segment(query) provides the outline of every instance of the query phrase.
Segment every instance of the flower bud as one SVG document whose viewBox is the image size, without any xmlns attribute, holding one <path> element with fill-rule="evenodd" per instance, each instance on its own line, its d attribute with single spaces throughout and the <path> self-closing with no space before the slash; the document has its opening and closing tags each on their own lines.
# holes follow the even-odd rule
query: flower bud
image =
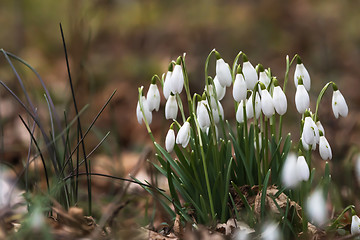
<svg viewBox="0 0 360 240">
<path fill-rule="evenodd" d="M 160 106 L 160 93 L 156 84 L 150 84 L 149 91 L 148 89 L 147 95 L 147 99 L 149 110 L 149 111 L 153 111 L 154 110 L 158 111 Z"/>
<path fill-rule="evenodd" d="M 170 84 L 169 86 L 170 92 L 175 93 L 173 94 L 179 93 L 179 95 L 182 91 L 184 84 L 184 78 L 182 69 L 181 65 L 177 64 L 176 64 L 174 68 L 174 70 L 171 76 Z"/>
<path fill-rule="evenodd" d="M 275 86 L 273 92 L 273 103 L 276 111 L 279 115 L 283 115 L 286 113 L 287 109 L 287 99 L 285 94 L 282 90 L 280 86 Z"/>
<path fill-rule="evenodd" d="M 310 174 L 309 167 L 306 161 L 304 156 L 299 156 L 297 160 L 296 166 L 297 172 L 297 174 L 299 181 L 307 181 L 309 178 Z"/>
<path fill-rule="evenodd" d="M 172 152 L 175 144 L 175 133 L 173 129 L 171 128 L 170 128 L 166 136 L 165 141 L 165 145 L 166 149 L 169 153 Z"/>
<path fill-rule="evenodd" d="M 343 96 L 339 90 L 335 90 L 337 91 L 333 91 L 332 102 L 332 108 L 335 118 L 338 118 L 339 116 L 340 115 L 344 117 L 346 117 L 348 114 L 348 107 L 346 102 Z"/>
<path fill-rule="evenodd" d="M 302 114 L 306 111 L 305 110 L 309 108 L 310 101 L 308 92 L 306 90 L 304 86 L 305 85 L 299 84 L 297 87 L 295 97 L 295 102 L 297 110 L 300 114 Z"/>
<path fill-rule="evenodd" d="M 170 95 L 171 92 L 170 87 L 172 85 L 171 83 L 171 79 L 173 68 L 172 64 L 170 64 L 169 67 L 169 69 L 165 76 L 163 88 L 163 92 L 165 99 L 168 99 Z"/>
<path fill-rule="evenodd" d="M 320 138 L 319 147 L 319 152 L 322 159 L 325 160 L 329 159 L 330 161 L 332 158 L 332 151 L 330 146 L 325 136 L 321 136 Z"/>
<path fill-rule="evenodd" d="M 243 75 L 238 73 L 236 76 L 233 87 L 233 96 L 235 101 L 238 102 L 239 102 L 246 99 L 247 93 L 247 86 L 244 78 Z"/>
<path fill-rule="evenodd" d="M 231 85 L 232 81 L 232 77 L 229 65 L 221 58 L 218 52 L 215 52 L 217 58 L 216 65 L 216 75 L 218 78 L 219 82 L 222 87 L 228 87 Z"/>
<path fill-rule="evenodd" d="M 251 63 L 248 60 L 245 54 L 243 54 L 243 67 L 242 69 L 245 80 L 247 85 L 247 89 L 252 90 L 253 90 L 258 80 L 258 77 L 255 69 Z"/>
<path fill-rule="evenodd" d="M 275 111 L 272 97 L 271 96 L 267 89 L 263 89 L 262 91 L 261 89 L 261 105 L 262 111 L 266 117 L 270 118 L 273 114 L 274 116 Z"/>
<path fill-rule="evenodd" d="M 210 119 L 209 114 L 207 108 L 208 105 L 206 100 L 201 100 L 203 101 L 199 101 L 197 107 L 197 117 L 199 124 L 200 128 L 203 130 L 210 126 Z"/>
<path fill-rule="evenodd" d="M 306 90 L 309 91 L 311 86 L 311 80 L 309 74 L 307 70 L 301 61 L 300 57 L 297 57 L 297 63 L 296 68 L 294 74 L 294 81 L 296 88 L 298 85 L 298 81 L 300 77 L 303 81 L 303 85 L 304 85 Z"/>
<path fill-rule="evenodd" d="M 175 95 L 170 95 L 166 103 L 165 108 L 165 118 L 168 119 L 176 119 L 178 111 L 178 105 L 176 100 Z"/>
<path fill-rule="evenodd" d="M 238 106 L 236 113 L 236 118 L 237 122 L 242 123 L 244 122 L 244 111 L 243 113 L 244 109 L 243 108 L 244 104 L 244 100 L 241 100 L 241 101 Z"/>
</svg>

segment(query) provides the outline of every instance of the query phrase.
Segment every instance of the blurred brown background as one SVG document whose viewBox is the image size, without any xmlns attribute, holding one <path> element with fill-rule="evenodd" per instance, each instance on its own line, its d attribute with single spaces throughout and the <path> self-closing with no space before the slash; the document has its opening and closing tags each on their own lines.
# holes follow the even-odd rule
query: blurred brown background
<svg viewBox="0 0 360 240">
<path fill-rule="evenodd" d="M 150 141 L 145 128 L 137 123 L 135 113 L 138 86 L 144 85 L 146 90 L 153 74 L 166 72 L 169 61 L 186 52 L 192 92 L 203 90 L 204 61 L 214 47 L 220 52 L 225 60 L 231 64 L 237 53 L 241 50 L 245 52 L 253 64 L 261 63 L 266 67 L 270 67 L 282 84 L 285 68 L 285 56 L 300 55 L 312 78 L 311 102 L 313 111 L 317 96 L 323 85 L 329 81 L 335 81 L 347 100 L 350 113 L 346 119 L 335 120 L 331 110 L 331 90 L 326 94 L 320 109 L 320 116 L 333 149 L 335 163 L 344 159 L 349 152 L 350 147 L 358 144 L 359 127 L 360 33 L 360 1 L 342 0 L 318 1 L 302 0 L 255 0 L 241 1 L 201 0 L 197 1 L 151 0 L 144 1 L 130 0 L 76 1 L 70 0 L 54 1 L 32 0 L 2 0 L 0 7 L 0 47 L 21 57 L 37 69 L 49 88 L 61 116 L 64 109 L 73 112 L 59 27 L 59 22 L 63 24 L 71 62 L 71 69 L 80 108 L 89 102 L 90 108 L 84 115 L 83 122 L 86 127 L 114 89 L 119 90 L 110 105 L 98 122 L 94 131 L 87 141 L 90 150 L 108 130 L 112 131 L 111 137 L 100 151 L 114 159 L 137 159 L 128 152 L 140 153 L 145 143 Z M 11 158 L 18 160 L 22 158 L 21 150 L 27 147 L 28 136 L 21 129 L 14 131 L 20 125 L 17 116 L 21 109 L 4 89 L 0 89 L 0 104 L 5 140 L 5 148 Z M 39 80 L 22 66 L 16 65 L 45 120 L 48 114 Z M 298 129 L 299 119 L 294 106 L 293 66 L 290 71 L 288 91 L 290 128 Z M 7 83 L 16 93 L 23 97 L 15 77 L 2 55 L 0 61 L 0 79 Z M 153 127 L 159 138 L 166 130 L 161 110 L 154 118 Z M 230 89 L 224 102 L 227 118 L 234 118 Z M 214 60 L 209 71 L 214 72 Z M 300 136 L 295 132 L 294 139 Z"/>
</svg>

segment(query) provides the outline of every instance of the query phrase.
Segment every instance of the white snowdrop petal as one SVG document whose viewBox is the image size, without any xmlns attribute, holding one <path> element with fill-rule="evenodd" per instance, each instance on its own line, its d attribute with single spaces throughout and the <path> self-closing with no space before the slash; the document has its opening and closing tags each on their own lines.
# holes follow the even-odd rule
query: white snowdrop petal
<svg viewBox="0 0 360 240">
<path fill-rule="evenodd" d="M 222 86 L 219 81 L 219 80 L 216 75 L 214 79 L 214 84 L 217 97 L 217 98 L 219 101 L 223 99 L 226 93 L 226 87 Z M 212 92 L 211 94 L 213 94 Z"/>
<path fill-rule="evenodd" d="M 181 93 L 183 88 L 184 82 L 184 78 L 181 65 L 175 65 L 173 72 L 171 76 L 170 84 L 169 88 L 171 92 L 175 94 L 176 93 Z"/>
<path fill-rule="evenodd" d="M 310 102 L 309 95 L 304 86 L 305 85 L 298 85 L 296 91 L 295 98 L 295 102 L 297 110 L 300 114 L 303 114 L 309 107 Z"/>
<path fill-rule="evenodd" d="M 166 103 L 165 108 L 165 118 L 168 119 L 176 119 L 177 117 L 178 109 L 178 105 L 176 100 L 175 95 L 170 95 Z"/>
<path fill-rule="evenodd" d="M 169 98 L 171 92 L 170 87 L 172 85 L 171 82 L 171 78 L 172 72 L 168 71 L 165 76 L 164 84 L 163 89 L 163 93 L 166 100 Z"/>
<path fill-rule="evenodd" d="M 244 122 L 244 111 L 243 113 L 244 108 L 243 110 L 244 104 L 244 100 L 241 100 L 241 101 L 238 106 L 236 113 L 236 118 L 237 122 L 242 123 Z"/>
<path fill-rule="evenodd" d="M 360 220 L 358 216 L 357 215 L 353 215 L 352 217 L 351 228 L 351 233 L 352 235 L 359 234 L 360 232 Z"/>
<path fill-rule="evenodd" d="M 261 107 L 264 114 L 266 116 L 269 118 L 273 115 L 274 115 L 275 111 L 274 107 L 273 100 L 269 92 L 265 89 L 261 91 Z"/>
<path fill-rule="evenodd" d="M 234 82 L 233 89 L 233 96 L 235 101 L 240 102 L 241 100 L 245 100 L 247 95 L 247 88 L 245 80 L 242 74 L 237 74 Z"/>
<path fill-rule="evenodd" d="M 218 78 L 220 85 L 224 87 L 228 87 L 230 86 L 232 82 L 232 78 L 229 65 L 221 58 L 216 61 L 216 74 Z"/>
<path fill-rule="evenodd" d="M 311 194 L 308 198 L 306 202 L 306 210 L 310 221 L 317 226 L 322 226 L 327 220 L 328 216 L 326 208 L 326 202 L 323 196 L 323 192 L 321 190 L 317 190 Z"/>
<path fill-rule="evenodd" d="M 294 81 L 296 88 L 298 85 L 298 79 L 301 77 L 303 81 L 303 85 L 304 85 L 306 90 L 309 91 L 311 86 L 311 81 L 310 76 L 307 70 L 303 64 L 302 62 L 301 64 L 297 64 L 296 67 L 294 74 Z"/>
<path fill-rule="evenodd" d="M 325 136 L 321 136 L 320 138 L 319 147 L 319 152 L 322 159 L 325 160 L 329 159 L 330 161 L 332 158 L 332 151 L 330 146 Z"/>
<path fill-rule="evenodd" d="M 274 89 L 273 94 L 273 101 L 276 112 L 280 115 L 284 115 L 286 113 L 287 109 L 287 99 L 285 94 L 282 90 L 280 86 L 276 86 Z"/>
<path fill-rule="evenodd" d="M 166 136 L 165 141 L 165 145 L 166 149 L 169 153 L 172 152 L 175 144 L 175 133 L 173 129 L 169 129 L 169 130 Z"/>
<path fill-rule="evenodd" d="M 243 63 L 243 67 L 242 70 L 245 80 L 245 81 L 247 85 L 247 89 L 252 90 L 253 90 L 258 80 L 258 77 L 255 69 L 252 64 L 248 61 L 247 61 Z"/>
<path fill-rule="evenodd" d="M 310 173 L 309 168 L 304 156 L 299 156 L 297 160 L 296 168 L 297 168 L 298 173 L 298 177 L 300 181 L 307 181 L 309 179 Z"/>
<path fill-rule="evenodd" d="M 299 181 L 299 179 L 297 176 L 297 158 L 295 154 L 293 153 L 289 153 L 287 157 L 283 166 L 282 173 L 281 172 L 282 180 L 283 185 L 287 188 L 294 188 L 298 185 Z"/>
<path fill-rule="evenodd" d="M 158 88 L 156 84 L 150 84 L 149 91 L 148 89 L 146 100 L 147 98 L 148 106 L 150 111 L 156 110 L 157 111 L 159 110 L 160 102 L 160 93 Z"/>
<path fill-rule="evenodd" d="M 334 115 L 337 119 L 338 118 L 340 114 L 341 116 L 346 117 L 348 114 L 348 107 L 346 102 L 343 96 L 339 90 L 337 90 L 333 92 L 332 101 L 332 107 Z"/>
</svg>

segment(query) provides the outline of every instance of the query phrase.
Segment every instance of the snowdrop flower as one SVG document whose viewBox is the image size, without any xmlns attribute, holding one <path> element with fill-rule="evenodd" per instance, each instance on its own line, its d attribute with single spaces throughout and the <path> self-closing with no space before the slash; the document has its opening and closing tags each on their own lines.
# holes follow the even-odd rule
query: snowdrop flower
<svg viewBox="0 0 360 240">
<path fill-rule="evenodd" d="M 249 61 L 246 55 L 244 54 L 242 55 L 243 59 L 243 67 L 242 71 L 247 85 L 247 89 L 252 90 L 253 90 L 258 80 L 258 77 L 255 69 L 251 63 Z"/>
<path fill-rule="evenodd" d="M 233 96 L 235 101 L 238 102 L 239 102 L 246 99 L 247 93 L 247 86 L 244 78 L 241 71 L 241 67 L 238 68 L 238 72 L 236 75 L 233 87 Z"/>
<path fill-rule="evenodd" d="M 152 113 L 149 109 L 147 100 L 146 100 L 145 96 L 141 96 L 140 99 L 140 101 L 138 101 L 136 111 L 137 119 L 140 125 L 141 124 L 142 124 L 143 119 L 144 121 L 145 122 L 144 118 L 143 117 L 143 113 L 144 112 L 145 117 L 149 125 L 152 121 Z M 143 105 L 142 106 L 143 110 L 144 111 L 142 113 L 141 109 L 140 105 Z M 140 103 L 141 100 L 141 104 Z"/>
<path fill-rule="evenodd" d="M 310 174 L 309 167 L 306 161 L 304 156 L 299 156 L 297 159 L 296 167 L 297 171 L 297 174 L 299 181 L 307 181 L 309 178 Z"/>
<path fill-rule="evenodd" d="M 310 148 L 309 145 L 304 142 L 302 136 L 300 139 L 302 143 L 302 145 L 307 152 Z M 315 143 L 311 145 L 311 150 L 316 150 L 316 143 Z"/>
<path fill-rule="evenodd" d="M 171 78 L 173 70 L 173 65 L 174 64 L 170 63 L 168 69 L 168 71 L 165 76 L 163 88 L 163 92 L 165 99 L 168 99 L 170 95 L 171 92 L 170 89 L 171 84 L 172 86 L 171 82 Z"/>
<path fill-rule="evenodd" d="M 153 111 L 154 110 L 158 111 L 160 106 L 160 93 L 158 88 L 155 82 L 155 80 L 153 77 L 152 83 L 151 83 L 148 91 L 147 94 L 146 98 L 148 103 L 149 111 Z M 154 80 L 154 84 L 153 82 Z"/>
<path fill-rule="evenodd" d="M 168 99 L 165 106 L 165 118 L 168 119 L 176 119 L 178 111 L 178 105 L 176 100 L 175 95 L 171 94 Z"/>
<path fill-rule="evenodd" d="M 217 76 L 215 76 L 214 81 L 213 79 L 214 83 L 215 89 L 217 97 L 217 101 L 218 99 L 219 101 L 223 99 L 226 93 L 226 86 L 223 86 L 221 85 Z"/>
<path fill-rule="evenodd" d="M 178 93 L 180 94 L 182 91 L 184 84 L 184 78 L 181 64 L 181 60 L 180 57 L 179 57 L 174 68 L 173 72 L 171 76 L 169 88 L 171 92 L 175 94 Z"/>
<path fill-rule="evenodd" d="M 287 99 L 285 94 L 281 88 L 278 84 L 276 79 L 274 79 L 274 86 L 275 86 L 273 90 L 273 103 L 276 111 L 279 115 L 283 115 L 286 113 L 287 109 Z"/>
<path fill-rule="evenodd" d="M 187 120 L 179 130 L 178 134 L 176 138 L 176 144 L 181 144 L 184 149 L 188 144 L 190 139 L 190 124 Z"/>
<path fill-rule="evenodd" d="M 250 119 L 254 117 L 253 102 L 253 92 L 250 97 L 247 101 L 246 104 L 246 108 L 247 118 Z M 256 92 L 255 97 L 255 117 L 258 118 L 259 118 L 261 111 L 261 102 L 260 97 L 258 92 Z"/>
<path fill-rule="evenodd" d="M 295 96 L 295 102 L 297 110 L 300 114 L 302 114 L 306 111 L 305 110 L 309 108 L 310 101 L 308 92 L 306 90 L 303 84 L 302 85 L 302 80 L 300 77 L 299 81 L 299 85 L 298 83 Z"/>
<path fill-rule="evenodd" d="M 327 160 L 327 159 L 331 160 L 332 158 L 332 151 L 330 146 L 325 136 L 320 136 L 319 151 L 320 155 L 323 160 Z"/>
<path fill-rule="evenodd" d="M 340 91 L 339 91 L 336 86 L 336 90 L 335 91 L 335 86 L 334 89 L 332 99 L 332 108 L 335 118 L 338 118 L 339 116 L 340 115 L 344 117 L 346 117 L 348 114 L 348 107 L 344 98 Z"/>
<path fill-rule="evenodd" d="M 317 226 L 321 226 L 322 225 L 327 221 L 327 217 L 326 202 L 323 196 L 323 194 L 322 190 L 316 190 L 309 196 L 306 202 L 306 207 L 307 213 L 309 216 L 309 220 L 314 224 Z"/>
<path fill-rule="evenodd" d="M 208 103 L 207 105 L 207 100 L 201 100 L 203 101 L 199 101 L 197 107 L 197 117 L 199 124 L 200 128 L 203 130 L 204 130 L 208 127 L 209 127 L 211 123 L 210 120 L 209 114 L 207 109 Z"/>
<path fill-rule="evenodd" d="M 302 138 L 303 142 L 304 142 L 309 145 L 313 145 L 315 142 L 315 144 L 319 142 L 319 131 L 316 125 L 313 120 L 310 116 L 306 116 L 308 117 L 305 117 L 305 120 L 303 128 Z"/>
<path fill-rule="evenodd" d="M 269 222 L 271 223 L 267 223 L 263 228 L 263 230 L 261 234 L 261 239 L 266 240 L 281 240 L 282 238 L 281 233 L 278 227 L 278 224 L 277 224 L 273 222 Z"/>
<path fill-rule="evenodd" d="M 275 112 L 275 110 L 272 97 L 271 96 L 267 89 L 265 88 L 264 84 L 261 84 L 261 89 L 262 87 L 261 94 L 261 105 L 262 111 L 266 117 L 270 118 Z"/>
<path fill-rule="evenodd" d="M 259 74 L 259 81 L 263 83 L 267 89 L 270 84 L 271 80 L 265 71 L 263 66 L 261 64 L 257 65 L 259 66 L 259 70 L 258 68 Z"/>
<path fill-rule="evenodd" d="M 173 129 L 171 128 L 170 128 L 166 136 L 165 141 L 165 147 L 166 149 L 169 153 L 172 152 L 175 144 L 175 133 Z"/>
<path fill-rule="evenodd" d="M 212 109 L 213 116 L 215 124 L 217 124 L 220 120 L 220 116 L 221 116 L 223 120 L 224 118 L 224 111 L 221 103 L 219 102 L 221 101 L 218 101 L 216 107 Z"/>
<path fill-rule="evenodd" d="M 285 161 L 282 171 L 282 181 L 283 185 L 287 188 L 294 188 L 298 185 L 299 181 L 299 179 L 297 175 L 298 174 L 297 163 L 297 158 L 295 154 L 293 153 L 289 153 Z"/>
<path fill-rule="evenodd" d="M 325 137 L 325 131 L 323 126 L 320 121 L 318 121 L 315 123 L 318 128 L 319 132 L 321 131 Z"/>
<path fill-rule="evenodd" d="M 357 215 L 353 215 L 352 217 L 351 228 L 351 233 L 352 235 L 359 234 L 360 232 L 360 219 Z"/>
<path fill-rule="evenodd" d="M 236 113 L 236 118 L 237 122 L 242 123 L 244 122 L 244 108 L 243 110 L 244 104 L 244 100 L 241 100 L 241 101 L 238 106 Z"/>
<path fill-rule="evenodd" d="M 304 85 L 306 90 L 309 91 L 310 89 L 311 84 L 311 80 L 309 74 L 307 70 L 303 64 L 300 57 L 298 55 L 297 58 L 297 63 L 296 68 L 294 74 L 294 81 L 296 88 L 298 85 L 298 81 L 300 77 L 303 81 L 303 85 Z"/>
<path fill-rule="evenodd" d="M 224 87 L 228 87 L 231 85 L 232 81 L 232 77 L 229 65 L 221 58 L 220 54 L 216 51 L 215 50 L 216 59 L 217 57 L 216 66 L 216 75 L 218 78 L 220 85 Z"/>
</svg>

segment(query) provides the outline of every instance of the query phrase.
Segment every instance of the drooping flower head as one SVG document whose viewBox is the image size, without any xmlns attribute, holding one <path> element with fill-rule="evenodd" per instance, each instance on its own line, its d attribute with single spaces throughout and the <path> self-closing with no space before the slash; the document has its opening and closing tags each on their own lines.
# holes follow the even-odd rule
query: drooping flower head
<svg viewBox="0 0 360 240">
<path fill-rule="evenodd" d="M 273 80 L 274 85 L 273 94 L 273 103 L 276 111 L 279 115 L 283 115 L 286 113 L 287 109 L 287 99 L 285 94 L 279 85 L 275 77 Z"/>
<path fill-rule="evenodd" d="M 179 94 L 181 93 L 184 85 L 184 77 L 182 68 L 181 63 L 181 57 L 179 57 L 176 62 L 173 72 L 171 76 L 169 88 L 170 92 L 171 92 L 174 94 L 178 93 Z"/>
<path fill-rule="evenodd" d="M 261 65 L 263 64 L 259 64 L 258 66 L 259 76 L 259 81 L 263 83 L 267 89 L 270 84 L 271 80 L 265 71 L 263 66 Z"/>
<path fill-rule="evenodd" d="M 155 110 L 158 111 L 160 106 L 160 93 L 158 88 L 156 84 L 156 79 L 155 75 L 152 79 L 149 89 L 147 93 L 147 97 L 146 97 L 148 104 L 149 110 L 151 111 Z"/>
<path fill-rule="evenodd" d="M 176 119 L 178 111 L 178 106 L 175 95 L 171 93 L 166 103 L 165 108 L 165 118 L 168 119 Z"/>
<path fill-rule="evenodd" d="M 173 71 L 173 65 L 172 61 L 169 65 L 167 73 L 165 75 L 163 87 L 163 92 L 165 99 L 168 99 L 170 95 L 171 92 L 170 87 L 172 85 L 171 82 L 171 78 Z"/>
<path fill-rule="evenodd" d="M 190 139 L 190 125 L 189 121 L 186 121 L 181 128 L 180 128 L 176 138 L 176 144 L 181 144 L 184 149 L 188 144 Z"/>
<path fill-rule="evenodd" d="M 204 95 L 204 99 L 198 102 L 197 107 L 196 114 L 197 112 L 197 118 L 201 129 L 204 131 L 209 127 L 211 123 L 210 120 L 209 113 L 207 107 L 208 109 L 208 103 L 205 96 Z"/>
<path fill-rule="evenodd" d="M 297 57 L 297 63 L 296 68 L 294 74 L 294 81 L 296 88 L 298 85 L 298 80 L 301 78 L 303 80 L 303 84 L 306 90 L 309 91 L 311 86 L 311 80 L 309 74 L 307 70 L 303 64 L 300 57 L 298 55 Z"/>
<path fill-rule="evenodd" d="M 332 151 L 329 143 L 321 131 L 320 133 L 319 148 L 319 152 L 322 159 L 325 160 L 331 160 L 332 158 Z"/>
<path fill-rule="evenodd" d="M 172 124 L 170 128 L 171 129 L 169 129 L 165 139 L 165 147 L 166 149 L 169 153 L 172 152 L 175 144 L 175 133 L 172 127 Z"/>
<path fill-rule="evenodd" d="M 146 96 L 141 96 L 137 104 L 136 113 L 139 124 L 142 124 L 143 119 L 145 123 L 144 117 L 145 115 L 146 121 L 149 123 L 147 124 L 151 124 L 152 120 L 152 113 L 149 109 L 147 99 L 144 97 Z M 142 86 L 141 88 L 143 88 Z"/>
<path fill-rule="evenodd" d="M 306 144 L 311 145 L 315 144 L 319 142 L 319 132 L 318 128 L 312 118 L 309 115 L 305 117 L 305 118 L 302 135 L 302 139 Z M 308 113 L 307 111 L 306 113 Z"/>
<path fill-rule="evenodd" d="M 253 99 L 254 93 L 252 92 L 249 98 L 246 102 L 246 108 L 247 118 L 250 119 L 254 117 Z M 261 111 L 261 100 L 258 92 L 256 90 L 255 99 L 255 117 L 258 119 L 260 115 Z"/>
<path fill-rule="evenodd" d="M 332 109 L 335 117 L 337 118 L 340 116 L 338 115 L 345 117 L 348 115 L 348 107 L 344 97 L 343 96 L 335 84 L 333 84 L 333 88 L 332 105 Z"/>
<path fill-rule="evenodd" d="M 240 65 L 239 65 L 237 73 L 235 79 L 233 87 L 233 96 L 235 101 L 238 102 L 243 101 L 241 100 L 246 100 L 247 94 L 247 87 Z"/>
<path fill-rule="evenodd" d="M 253 90 L 258 80 L 258 77 L 255 69 L 251 63 L 249 61 L 246 55 L 244 54 L 242 54 L 243 60 L 243 67 L 242 71 L 247 85 L 247 89 L 252 90 Z"/>
<path fill-rule="evenodd" d="M 272 97 L 271 96 L 267 89 L 266 89 L 264 84 L 260 82 L 261 90 L 261 105 L 262 111 L 265 116 L 269 118 L 273 115 L 274 115 L 275 111 L 275 110 Z"/>
<path fill-rule="evenodd" d="M 216 75 L 219 81 L 220 85 L 224 87 L 228 87 L 231 85 L 232 81 L 232 77 L 229 65 L 221 58 L 220 54 L 216 51 L 215 50 L 215 55 L 217 60 L 216 63 Z"/>
<path fill-rule="evenodd" d="M 295 102 L 297 110 L 300 114 L 302 114 L 308 109 L 310 104 L 310 100 L 309 95 L 303 84 L 301 76 L 298 81 L 298 84 L 296 90 L 295 98 Z"/>
<path fill-rule="evenodd" d="M 219 101 L 223 99 L 226 93 L 226 86 L 223 86 L 221 85 L 217 76 L 215 76 L 214 81 L 213 79 L 215 88 L 217 99 L 218 101 L 219 99 Z"/>
</svg>

